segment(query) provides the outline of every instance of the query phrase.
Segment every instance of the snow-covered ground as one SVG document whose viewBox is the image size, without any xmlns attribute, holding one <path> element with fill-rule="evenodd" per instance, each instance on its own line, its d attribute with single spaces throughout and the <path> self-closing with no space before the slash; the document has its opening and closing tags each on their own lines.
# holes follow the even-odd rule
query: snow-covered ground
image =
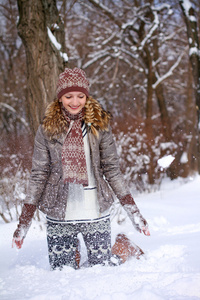
<svg viewBox="0 0 200 300">
<path fill-rule="evenodd" d="M 142 248 L 146 253 L 146 257 L 140 260 L 132 259 L 117 267 L 106 267 L 98 266 L 76 270 L 66 267 L 61 271 L 49 271 L 45 230 L 41 231 L 38 223 L 33 222 L 25 241 L 22 249 L 11 248 L 12 235 L 16 227 L 16 222 L 8 224 L 0 224 L 1 241 L 0 246 L 0 300 L 21 300 L 25 299 L 38 300 L 88 300 L 92 299 L 105 300 L 132 300 L 136 299 L 145 300 L 190 300 L 200 299 L 200 175 L 186 183 L 182 180 L 168 181 L 163 184 L 159 192 L 139 195 L 135 198 L 142 213 L 149 222 L 151 235 L 148 237 L 136 232 L 130 222 L 126 220 L 122 225 L 118 225 L 115 218 L 112 223 L 112 234 L 113 242 L 117 233 L 122 232 L 127 233 L 128 237 Z"/>
</svg>

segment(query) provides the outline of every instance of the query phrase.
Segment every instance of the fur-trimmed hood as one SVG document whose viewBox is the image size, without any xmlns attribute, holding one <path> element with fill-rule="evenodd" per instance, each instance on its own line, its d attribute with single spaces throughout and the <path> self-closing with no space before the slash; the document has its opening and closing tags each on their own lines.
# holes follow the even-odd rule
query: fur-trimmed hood
<svg viewBox="0 0 200 300">
<path fill-rule="evenodd" d="M 103 131 L 107 131 L 111 117 L 110 113 L 104 110 L 98 101 L 90 97 L 86 99 L 85 109 L 85 113 L 84 120 L 85 124 L 91 128 L 92 133 L 96 136 L 98 136 L 98 132 L 99 130 Z M 66 132 L 66 127 L 68 127 L 68 124 L 62 112 L 61 107 L 61 103 L 58 99 L 53 102 L 47 107 L 42 125 L 45 132 L 52 138 L 58 137 L 61 133 Z"/>
</svg>

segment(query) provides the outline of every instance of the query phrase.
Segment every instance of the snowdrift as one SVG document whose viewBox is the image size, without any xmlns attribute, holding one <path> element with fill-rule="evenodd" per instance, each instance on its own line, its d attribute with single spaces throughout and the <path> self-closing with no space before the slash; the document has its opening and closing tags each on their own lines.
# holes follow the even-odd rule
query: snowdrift
<svg viewBox="0 0 200 300">
<path fill-rule="evenodd" d="M 96 266 L 92 268 L 82 268 L 76 271 L 67 266 L 61 271 L 50 271 L 49 269 L 45 229 L 41 230 L 40 226 L 45 227 L 44 223 L 33 222 L 25 241 L 22 249 L 11 248 L 12 235 L 16 227 L 16 222 L 8 224 L 0 223 L 1 242 L 0 247 L 0 300 L 7 300 L 98 300 L 132 300 L 136 299 L 147 300 L 191 300 L 200 299 L 200 177 L 198 176 L 186 183 L 182 180 L 168 181 L 163 184 L 160 191 L 155 193 L 138 195 L 135 199 L 142 213 L 149 222 L 151 236 L 148 237 L 136 232 L 128 219 L 120 226 L 114 218 L 112 222 L 112 236 L 113 242 L 118 232 L 125 232 L 130 239 L 141 247 L 146 253 L 145 257 L 139 260 L 133 258 L 122 265 L 117 267 L 108 267 Z M 82 246 L 82 256 L 84 260 L 85 253 Z"/>
</svg>

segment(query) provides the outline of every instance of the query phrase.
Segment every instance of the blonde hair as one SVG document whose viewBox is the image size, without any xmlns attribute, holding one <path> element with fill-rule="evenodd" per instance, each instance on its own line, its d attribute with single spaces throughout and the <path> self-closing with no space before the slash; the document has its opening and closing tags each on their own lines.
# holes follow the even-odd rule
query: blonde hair
<svg viewBox="0 0 200 300">
<path fill-rule="evenodd" d="M 103 109 L 99 102 L 93 98 L 88 96 L 85 105 L 85 113 L 84 120 L 86 124 L 90 127 L 93 134 L 97 137 L 98 137 L 98 131 L 101 130 L 108 130 L 109 122 L 111 118 L 111 114 Z"/>
<path fill-rule="evenodd" d="M 91 132 L 97 137 L 99 136 L 99 130 L 108 131 L 109 123 L 111 118 L 111 114 L 103 109 L 99 102 L 91 97 L 87 97 L 85 105 L 85 109 L 84 122 L 91 128 Z M 57 98 L 56 100 L 49 105 L 46 110 L 44 118 L 42 124 L 44 130 L 50 137 L 52 139 L 57 136 L 66 131 L 66 127 L 68 124 L 64 116 L 61 111 L 61 104 Z"/>
</svg>

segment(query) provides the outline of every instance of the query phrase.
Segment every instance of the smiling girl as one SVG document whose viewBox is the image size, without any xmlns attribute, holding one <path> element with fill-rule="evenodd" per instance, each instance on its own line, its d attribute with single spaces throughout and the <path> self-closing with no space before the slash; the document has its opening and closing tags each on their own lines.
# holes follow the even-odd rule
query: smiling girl
<svg viewBox="0 0 200 300">
<path fill-rule="evenodd" d="M 52 269 L 61 268 L 66 265 L 75 268 L 79 268 L 76 256 L 78 240 L 78 233 L 82 234 L 87 250 L 89 267 L 97 264 L 108 265 L 114 264 L 112 257 L 120 264 L 123 260 L 121 256 L 111 249 L 111 231 L 109 211 L 116 196 L 126 211 L 135 228 L 146 235 L 150 235 L 147 223 L 141 214 L 126 184 L 120 171 L 118 157 L 110 126 L 110 114 L 102 108 L 98 101 L 89 96 L 89 83 L 83 70 L 77 68 L 67 69 L 59 77 L 57 87 L 57 99 L 48 106 L 43 122 L 39 127 L 35 138 L 35 142 L 31 173 L 28 192 L 19 221 L 18 227 L 14 234 L 13 243 L 20 248 L 30 226 L 36 208 L 40 209 L 47 216 L 47 236 L 50 265 Z"/>
</svg>

